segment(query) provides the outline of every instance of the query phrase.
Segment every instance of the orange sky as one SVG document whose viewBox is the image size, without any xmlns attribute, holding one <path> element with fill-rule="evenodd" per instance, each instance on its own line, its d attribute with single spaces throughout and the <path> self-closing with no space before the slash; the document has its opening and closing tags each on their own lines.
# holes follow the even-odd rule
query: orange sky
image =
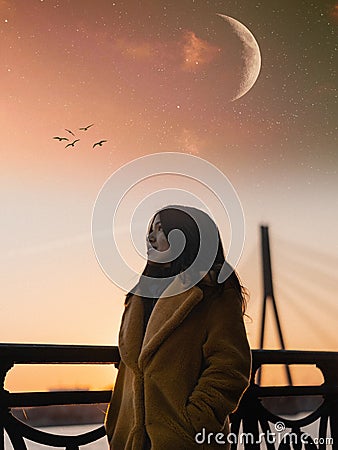
<svg viewBox="0 0 338 450">
<path fill-rule="evenodd" d="M 337 350 L 336 326 L 335 322 L 338 256 L 336 243 L 337 215 L 337 166 L 333 50 L 335 43 L 333 9 L 323 5 L 312 8 L 290 1 L 272 11 L 268 2 L 231 1 L 197 2 L 145 2 L 140 10 L 131 0 L 118 2 L 78 0 L 68 2 L 3 0 L 0 4 L 0 34 L 2 105 L 0 109 L 1 149 L 0 153 L 2 221 L 1 246 L 1 288 L 2 342 L 116 344 L 124 294 L 105 276 L 96 260 L 91 241 L 91 215 L 95 200 L 104 182 L 114 171 L 136 158 L 157 152 L 176 151 L 199 156 L 223 171 L 236 189 L 243 207 L 246 224 L 246 240 L 238 272 L 251 293 L 248 312 L 253 321 L 247 321 L 248 336 L 253 347 L 258 345 L 259 317 L 262 297 L 259 225 L 263 222 L 270 226 L 275 289 L 287 348 Z M 68 386 L 106 387 L 112 384 L 115 369 L 26 369 L 18 366 L 7 376 L 7 388 L 15 390 Z M 247 94 L 235 102 L 229 101 L 241 76 L 240 43 L 232 31 L 215 13 L 229 14 L 248 26 L 260 45 L 263 63 L 257 82 Z M 71 137 L 64 128 L 72 129 L 80 140 L 73 150 L 52 138 L 59 135 Z M 272 328 L 268 326 L 267 347 L 278 346 Z M 100 138 L 109 141 L 101 147 L 91 148 Z M 78 128 L 92 123 L 93 127 L 83 133 Z M 166 179 L 161 179 L 155 189 L 165 187 Z"/>
</svg>

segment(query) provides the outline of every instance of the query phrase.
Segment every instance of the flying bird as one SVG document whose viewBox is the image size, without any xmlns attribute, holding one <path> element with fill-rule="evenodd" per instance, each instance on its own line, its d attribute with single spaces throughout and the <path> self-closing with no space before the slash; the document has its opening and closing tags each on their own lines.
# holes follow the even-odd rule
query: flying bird
<svg viewBox="0 0 338 450">
<path fill-rule="evenodd" d="M 70 146 L 74 147 L 75 143 L 79 141 L 81 139 L 77 139 L 75 140 L 71 143 L 68 144 L 64 147 L 66 148 Z"/>
<path fill-rule="evenodd" d="M 56 136 L 52 138 L 54 139 L 58 139 L 59 141 L 63 141 L 64 140 L 69 141 L 69 139 L 65 137 L 60 137 Z"/>
<path fill-rule="evenodd" d="M 72 130 L 67 129 L 65 129 L 66 131 L 74 136 L 76 135 L 71 131 Z"/>
<path fill-rule="evenodd" d="M 107 142 L 107 140 L 101 140 L 101 141 L 94 143 L 93 148 L 95 148 L 95 146 L 100 145 L 98 146 L 102 146 L 103 143 Z"/>
<path fill-rule="evenodd" d="M 91 124 L 85 127 L 80 127 L 79 130 L 87 131 L 88 129 L 94 125 L 95 124 Z"/>
</svg>

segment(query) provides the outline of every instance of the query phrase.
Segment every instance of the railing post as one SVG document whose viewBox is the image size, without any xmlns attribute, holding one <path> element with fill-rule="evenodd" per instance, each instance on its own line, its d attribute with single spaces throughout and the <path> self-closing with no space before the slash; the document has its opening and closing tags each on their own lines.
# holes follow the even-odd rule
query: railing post
<svg viewBox="0 0 338 450">
<path fill-rule="evenodd" d="M 2 407 L 0 406 L 1 410 L 0 408 L 0 450 L 4 450 L 5 443 L 4 442 L 5 437 L 4 436 L 4 427 L 3 420 L 2 415 L 3 417 Z"/>
<path fill-rule="evenodd" d="M 332 449 L 334 450 L 338 450 L 338 396 L 334 394 L 331 407 L 330 416 L 330 421 L 331 435 L 333 442 Z"/>
<path fill-rule="evenodd" d="M 333 442 L 332 446 L 332 450 L 338 450 L 338 397 L 337 393 L 331 393 L 326 396 L 330 406 L 329 409 L 329 418 L 331 433 L 332 440 Z M 322 371 L 324 378 L 324 385 L 330 388 L 330 387 L 334 388 L 338 383 L 337 376 L 338 378 L 338 369 L 337 365 L 329 361 L 324 362 L 326 363 L 321 362 L 321 363 L 315 365 Z"/>
<path fill-rule="evenodd" d="M 7 373 L 13 366 L 13 362 L 5 360 L 0 360 L 0 450 L 4 450 L 5 443 L 4 440 L 5 438 L 4 433 L 5 419 L 8 414 L 8 391 L 5 390 L 4 386 L 5 380 Z"/>
</svg>

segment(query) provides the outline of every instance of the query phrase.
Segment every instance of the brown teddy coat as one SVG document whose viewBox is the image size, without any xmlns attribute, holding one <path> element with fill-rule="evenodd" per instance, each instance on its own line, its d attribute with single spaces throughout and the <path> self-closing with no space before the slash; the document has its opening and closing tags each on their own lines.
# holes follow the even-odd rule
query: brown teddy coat
<svg viewBox="0 0 338 450">
<path fill-rule="evenodd" d="M 123 315 L 119 336 L 120 365 L 115 387 L 106 417 L 105 424 L 111 450 L 144 450 L 146 432 L 151 440 L 151 450 L 192 450 L 229 448 L 226 444 L 215 443 L 215 434 L 223 431 L 225 443 L 229 427 L 228 414 L 235 410 L 241 397 L 248 385 L 251 363 L 251 355 L 243 322 L 240 297 L 236 289 L 227 285 L 221 295 L 212 294 L 212 286 L 206 286 L 206 289 L 195 286 L 180 294 L 176 294 L 176 288 L 182 286 L 182 279 L 179 274 L 164 291 L 155 305 L 143 339 L 143 309 L 142 298 L 136 294 L 130 297 Z M 195 434 L 202 432 L 204 427 L 206 432 L 203 444 L 195 442 Z M 207 437 L 209 432 L 213 433 L 208 446 Z M 204 435 L 199 435 L 200 443 Z"/>
</svg>

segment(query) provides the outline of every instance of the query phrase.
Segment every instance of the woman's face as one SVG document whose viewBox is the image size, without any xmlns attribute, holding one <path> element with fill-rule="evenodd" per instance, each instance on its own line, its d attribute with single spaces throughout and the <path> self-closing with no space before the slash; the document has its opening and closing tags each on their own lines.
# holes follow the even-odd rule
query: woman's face
<svg viewBox="0 0 338 450">
<path fill-rule="evenodd" d="M 158 251 L 164 251 L 169 249 L 169 244 L 166 237 L 161 225 L 160 216 L 161 215 L 157 214 L 156 215 L 151 226 L 148 239 L 152 247 Z"/>
</svg>

